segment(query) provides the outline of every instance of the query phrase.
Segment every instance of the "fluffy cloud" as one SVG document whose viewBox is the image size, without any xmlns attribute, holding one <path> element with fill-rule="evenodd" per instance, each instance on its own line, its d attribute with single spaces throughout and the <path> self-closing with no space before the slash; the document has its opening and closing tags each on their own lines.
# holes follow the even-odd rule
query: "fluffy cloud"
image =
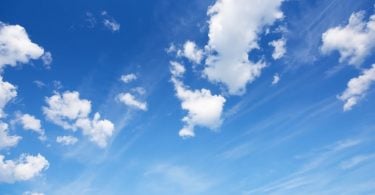
<svg viewBox="0 0 375 195">
<path fill-rule="evenodd" d="M 203 57 L 203 51 L 196 46 L 195 42 L 194 42 L 187 40 L 189 41 L 186 41 L 183 47 L 183 50 L 178 50 L 177 55 L 179 56 L 183 56 L 185 57 L 192 62 L 199 64 L 201 61 Z"/>
<path fill-rule="evenodd" d="M 73 92 L 66 91 L 62 95 L 58 93 L 50 97 L 46 98 L 47 107 L 43 107 L 43 111 L 45 115 L 48 119 L 56 124 L 61 126 L 65 129 L 71 129 L 75 130 L 77 128 L 68 121 L 75 120 L 79 118 L 87 118 L 91 110 L 91 102 L 85 99 L 81 100 L 79 96 L 79 93 L 75 91 Z"/>
<path fill-rule="evenodd" d="M 49 165 L 49 163 L 43 156 L 39 154 L 35 156 L 23 154 L 19 159 L 14 161 L 12 160 L 4 160 L 5 157 L 2 155 L 0 155 L 0 182 L 11 183 L 13 183 L 17 181 L 22 181 L 29 180 L 39 175 L 42 171 L 47 169 Z"/>
<path fill-rule="evenodd" d="M 276 73 L 273 77 L 272 85 L 276 85 L 280 80 L 280 78 L 279 74 Z"/>
<path fill-rule="evenodd" d="M 47 67 L 45 68 L 50 68 L 50 66 L 53 60 L 51 52 L 45 52 L 42 56 L 41 58 L 43 62 L 43 64 Z"/>
<path fill-rule="evenodd" d="M 363 98 L 373 82 L 375 82 L 375 64 L 373 64 L 371 68 L 366 70 L 359 76 L 350 80 L 347 85 L 347 88 L 338 98 L 345 102 L 344 106 L 343 107 L 344 111 L 346 111 L 351 110 L 353 106 L 357 104 L 359 100 Z"/>
<path fill-rule="evenodd" d="M 212 95 L 210 90 L 207 89 L 193 90 L 188 89 L 180 80 L 180 79 L 185 71 L 185 68 L 179 63 L 175 62 L 171 62 L 170 70 L 172 75 L 172 81 L 174 85 L 176 92 L 176 96 L 180 99 L 181 103 L 181 107 L 188 112 L 186 116 L 182 119 L 185 123 L 184 127 L 178 132 L 181 137 L 191 137 L 195 136 L 194 130 L 195 126 L 200 126 L 215 129 L 221 125 L 222 121 L 221 117 L 225 101 L 225 98 L 219 95 Z"/>
<path fill-rule="evenodd" d="M 121 80 L 125 83 L 129 83 L 137 79 L 137 76 L 135 74 L 131 73 L 129 74 L 123 75 L 121 76 Z"/>
<path fill-rule="evenodd" d="M 323 54 L 328 54 L 336 50 L 340 53 L 340 62 L 348 61 L 349 64 L 356 65 L 360 65 L 368 55 L 370 55 L 372 50 L 375 46 L 375 15 L 370 16 L 369 21 L 364 21 L 365 12 L 361 11 L 361 12 L 354 13 L 350 16 L 348 24 L 345 26 L 339 26 L 332 28 L 328 29 L 322 36 L 322 40 L 323 44 L 321 50 Z"/>
<path fill-rule="evenodd" d="M 40 58 L 44 52 L 43 48 L 36 44 L 31 41 L 26 31 L 22 26 L 16 25 L 8 25 L 0 22 L 0 43 L 1 47 L 0 58 L 0 71 L 6 65 L 15 66 L 19 63 L 27 63 L 31 60 Z"/>
<path fill-rule="evenodd" d="M 44 195 L 46 194 L 38 192 L 34 192 L 26 191 L 28 192 L 25 192 L 21 195 Z"/>
<path fill-rule="evenodd" d="M 18 117 L 18 121 L 22 124 L 24 130 L 29 130 L 33 131 L 39 134 L 39 139 L 43 140 L 47 137 L 45 137 L 45 133 L 41 125 L 41 121 L 33 116 L 28 114 L 24 114 Z"/>
<path fill-rule="evenodd" d="M 72 136 L 59 136 L 56 138 L 56 142 L 61 144 L 64 145 L 73 145 L 78 142 L 78 139 L 76 137 Z"/>
<path fill-rule="evenodd" d="M 21 137 L 19 136 L 14 135 L 12 136 L 8 134 L 8 126 L 7 124 L 0 121 L 0 150 L 6 148 L 8 148 L 16 146 L 21 139 Z"/>
<path fill-rule="evenodd" d="M 93 121 L 87 118 L 79 118 L 76 122 L 76 126 L 82 129 L 84 135 L 89 136 L 91 141 L 95 143 L 99 146 L 102 147 L 106 147 L 107 143 L 107 140 L 112 136 L 114 128 L 114 126 L 112 122 L 108 120 L 102 119 L 100 119 L 100 115 L 99 113 L 95 113 Z"/>
<path fill-rule="evenodd" d="M 286 51 L 286 47 L 285 49 L 286 42 L 285 38 L 282 38 L 278 40 L 274 40 L 268 44 L 274 47 L 274 51 L 272 55 L 273 59 L 275 59 L 276 60 L 281 58 L 285 55 Z"/>
<path fill-rule="evenodd" d="M 222 83 L 227 87 L 230 94 L 240 94 L 245 93 L 246 85 L 261 75 L 261 70 L 267 65 L 263 61 L 254 62 L 250 61 L 248 54 L 253 49 L 258 48 L 258 34 L 261 33 L 265 26 L 273 24 L 275 20 L 283 18 L 283 14 L 280 10 L 280 6 L 283 0 L 268 0 L 260 1 L 238 0 L 217 0 L 215 4 L 207 11 L 210 17 L 209 24 L 209 41 L 206 48 L 208 54 L 204 71 L 205 76 L 212 82 L 217 82 Z"/>
<path fill-rule="evenodd" d="M 0 118 L 2 118 L 6 115 L 5 114 L 3 110 L 5 106 L 6 106 L 8 102 L 17 96 L 17 94 L 16 87 L 12 85 L 12 84 L 2 80 L 4 79 L 0 76 Z"/>
<path fill-rule="evenodd" d="M 146 111 L 147 109 L 147 103 L 145 102 L 140 101 L 136 99 L 136 97 L 129 93 L 120 93 L 118 96 L 118 100 L 124 104 L 130 107 Z"/>
<path fill-rule="evenodd" d="M 96 112 L 93 119 L 88 118 L 91 111 L 91 102 L 84 99 L 80 99 L 78 92 L 74 91 L 73 92 L 65 91 L 62 95 L 58 93 L 50 97 L 46 98 L 47 107 L 43 107 L 43 111 L 45 115 L 49 120 L 65 129 L 70 129 L 75 131 L 78 129 L 82 130 L 83 134 L 89 137 L 90 140 L 95 143 L 100 147 L 104 147 L 107 145 L 107 141 L 112 135 L 114 130 L 114 126 L 112 122 L 108 120 L 100 119 L 100 114 Z"/>
</svg>

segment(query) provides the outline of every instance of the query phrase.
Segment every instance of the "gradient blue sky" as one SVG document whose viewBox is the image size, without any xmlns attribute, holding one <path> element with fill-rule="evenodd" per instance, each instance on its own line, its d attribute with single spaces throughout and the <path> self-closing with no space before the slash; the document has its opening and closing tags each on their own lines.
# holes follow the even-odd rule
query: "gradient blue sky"
<svg viewBox="0 0 375 195">
<path fill-rule="evenodd" d="M 263 0 L 190 0 L 170 1 L 123 0 L 91 1 L 2 0 L 0 5 L 0 123 L 8 128 L 0 128 L 0 194 L 46 195 L 61 194 L 233 194 L 375 194 L 375 84 L 375 13 L 374 2 L 370 0 Z M 63 101 L 63 95 L 79 95 L 60 104 L 66 110 L 48 103 L 53 97 Z M 10 145 L 11 136 L 19 136 L 19 140 Z M 66 135 L 71 142 L 58 140 Z M 28 36 L 14 38 L 12 33 Z M 88 100 L 91 105 L 88 111 L 85 105 Z M 33 120 L 23 120 L 29 115 Z M 37 159 L 34 163 L 28 157 Z"/>
</svg>

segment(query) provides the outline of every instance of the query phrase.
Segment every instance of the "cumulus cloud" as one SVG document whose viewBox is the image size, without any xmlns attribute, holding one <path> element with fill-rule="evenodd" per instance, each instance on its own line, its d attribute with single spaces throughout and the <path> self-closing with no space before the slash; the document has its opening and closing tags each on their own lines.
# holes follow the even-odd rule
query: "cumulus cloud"
<svg viewBox="0 0 375 195">
<path fill-rule="evenodd" d="M 241 94 L 245 92 L 247 84 L 251 82 L 261 75 L 261 70 L 267 65 L 263 61 L 253 62 L 249 60 L 248 52 L 258 47 L 258 34 L 262 32 L 265 26 L 271 25 L 278 19 L 283 19 L 283 14 L 280 10 L 280 6 L 283 0 L 270 0 L 258 1 L 240 0 L 236 1 L 230 0 L 217 0 L 215 4 L 207 11 L 210 17 L 209 24 L 209 40 L 206 46 L 206 54 L 207 52 L 206 65 L 204 71 L 205 76 L 212 82 L 222 83 L 227 87 L 230 94 Z"/>
<path fill-rule="evenodd" d="M 338 98 L 346 103 L 344 104 L 343 108 L 345 112 L 346 111 L 351 110 L 353 106 L 357 104 L 359 100 L 361 100 L 369 89 L 372 83 L 375 82 L 375 64 L 373 64 L 372 67 L 366 70 L 359 76 L 350 80 L 347 85 L 347 88 Z"/>
<path fill-rule="evenodd" d="M 122 75 L 120 79 L 125 83 L 129 83 L 137 79 L 137 76 L 133 73 L 129 73 L 131 74 Z"/>
<path fill-rule="evenodd" d="M 44 140 L 46 139 L 44 130 L 41 125 L 41 121 L 33 116 L 28 114 L 25 114 L 18 116 L 17 122 L 18 121 L 22 124 L 23 128 L 23 129 L 33 131 L 39 134 L 39 139 Z"/>
<path fill-rule="evenodd" d="M 276 85 L 280 80 L 280 78 L 279 74 L 276 73 L 273 77 L 272 85 Z"/>
<path fill-rule="evenodd" d="M 136 99 L 136 97 L 129 93 L 120 93 L 118 96 L 118 100 L 124 104 L 130 107 L 146 111 L 147 109 L 147 103 Z"/>
<path fill-rule="evenodd" d="M 186 86 L 182 82 L 180 79 L 185 71 L 183 65 L 177 62 L 171 62 L 170 71 L 172 75 L 172 81 L 174 85 L 176 91 L 176 95 L 180 100 L 182 109 L 187 111 L 187 114 L 182 120 L 185 124 L 183 128 L 179 131 L 179 135 L 184 138 L 189 137 L 195 136 L 194 128 L 197 126 L 208 127 L 206 128 L 214 129 L 219 128 L 222 122 L 221 117 L 225 101 L 226 101 L 224 97 L 220 95 L 212 95 L 210 90 L 206 89 L 195 90 L 191 90 Z"/>
<path fill-rule="evenodd" d="M 49 165 L 49 162 L 43 156 L 39 154 L 35 156 L 31 155 L 24 154 L 17 160 L 5 160 L 5 157 L 2 155 L 0 155 L 0 182 L 9 183 L 13 183 L 17 181 L 24 181 L 29 180 L 37 176 L 43 171 L 47 169 Z"/>
<path fill-rule="evenodd" d="M 9 135 L 8 132 L 8 124 L 4 123 L 0 121 L 0 150 L 3 149 L 12 147 L 16 146 L 21 139 L 21 137 L 19 136 L 13 135 Z"/>
<path fill-rule="evenodd" d="M 104 119 L 100 119 L 100 114 L 96 112 L 93 119 L 89 118 L 89 114 L 91 113 L 91 101 L 84 99 L 80 99 L 79 93 L 75 91 L 71 92 L 67 91 L 62 94 L 58 93 L 50 97 L 47 97 L 46 100 L 47 106 L 43 107 L 43 111 L 47 119 L 60 126 L 66 129 L 70 129 L 74 131 L 78 129 L 82 130 L 83 134 L 89 137 L 90 140 L 95 143 L 100 147 L 104 147 L 107 145 L 107 141 L 112 135 L 114 130 L 114 126 L 112 122 Z"/>
<path fill-rule="evenodd" d="M 178 50 L 177 55 L 185 57 L 192 62 L 198 64 L 200 63 L 203 57 L 203 50 L 199 49 L 196 44 L 195 42 L 189 40 L 187 41 L 186 41 L 183 47 L 183 50 Z"/>
<path fill-rule="evenodd" d="M 322 34 L 322 40 L 323 44 L 321 50 L 323 54 L 328 54 L 334 51 L 338 51 L 340 55 L 340 62 L 348 61 L 349 64 L 359 66 L 364 60 L 371 52 L 375 46 L 375 15 L 370 16 L 369 20 L 365 21 L 365 11 L 361 11 L 352 14 L 349 19 L 348 25 L 344 26 L 339 26 L 328 29 L 325 33 Z"/>
<path fill-rule="evenodd" d="M 3 80 L 2 76 L 0 76 L 0 118 L 2 118 L 6 115 L 5 114 L 3 110 L 4 108 L 8 103 L 10 101 L 17 96 L 17 94 L 16 87 L 10 83 Z"/>
<path fill-rule="evenodd" d="M 0 70 L 2 70 L 6 65 L 15 66 L 19 63 L 27 63 L 31 60 L 40 58 L 44 52 L 43 48 L 36 44 L 31 41 L 26 31 L 22 26 L 18 25 L 8 25 L 0 22 L 0 43 L 1 47 L 0 56 Z"/>
<path fill-rule="evenodd" d="M 78 141 L 78 139 L 76 137 L 72 136 L 57 136 L 56 138 L 56 142 L 61 144 L 64 145 L 73 145 L 77 143 Z"/>
<path fill-rule="evenodd" d="M 285 55 L 286 51 L 285 44 L 286 46 L 286 42 L 285 38 L 280 38 L 282 39 L 275 40 L 269 43 L 269 45 L 273 46 L 274 48 L 274 50 L 272 56 L 274 60 L 280 59 L 281 58 Z"/>
</svg>

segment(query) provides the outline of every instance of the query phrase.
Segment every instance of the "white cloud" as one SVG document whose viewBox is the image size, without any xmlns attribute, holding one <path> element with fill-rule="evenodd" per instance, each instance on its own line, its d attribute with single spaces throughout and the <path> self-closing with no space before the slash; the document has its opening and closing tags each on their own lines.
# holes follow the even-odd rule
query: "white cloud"
<svg viewBox="0 0 375 195">
<path fill-rule="evenodd" d="M 8 25 L 0 22 L 0 43 L 1 47 L 0 58 L 0 70 L 2 70 L 6 65 L 15 66 L 19 63 L 27 63 L 31 60 L 40 58 L 43 54 L 44 51 L 43 48 L 36 44 L 31 41 L 26 31 L 22 26 L 18 25 Z"/>
<path fill-rule="evenodd" d="M 43 171 L 47 169 L 49 165 L 49 162 L 43 156 L 39 154 L 35 156 L 23 154 L 18 160 L 4 160 L 5 157 L 2 155 L 0 155 L 0 182 L 11 183 L 13 183 L 17 181 L 24 181 L 29 180 L 37 176 Z"/>
<path fill-rule="evenodd" d="M 286 51 L 286 47 L 285 49 L 286 42 L 285 38 L 282 38 L 278 40 L 274 40 L 268 44 L 274 47 L 274 51 L 272 55 L 273 59 L 275 59 L 276 60 L 281 58 L 285 55 Z"/>
<path fill-rule="evenodd" d="M 104 147 L 107 145 L 107 141 L 112 135 L 114 130 L 114 126 L 112 122 L 104 119 L 100 119 L 100 114 L 96 112 L 93 119 L 88 118 L 91 111 L 91 102 L 84 99 L 80 99 L 78 92 L 74 91 L 73 92 L 65 91 L 62 95 L 58 93 L 46 99 L 47 106 L 42 108 L 45 115 L 49 120 L 65 129 L 70 129 L 75 131 L 78 129 L 82 130 L 83 134 L 89 137 L 90 140 L 95 143 L 100 147 Z"/>
<path fill-rule="evenodd" d="M 56 138 L 56 142 L 61 144 L 64 145 L 73 145 L 78 142 L 78 139 L 76 137 L 72 136 L 57 136 Z"/>
<path fill-rule="evenodd" d="M 75 91 L 73 92 L 65 91 L 62 95 L 58 93 L 50 97 L 46 98 L 47 107 L 43 107 L 43 112 L 48 119 L 56 124 L 61 126 L 65 129 L 71 129 L 75 130 L 75 126 L 67 121 L 75 120 L 79 118 L 87 118 L 91 110 L 91 102 L 84 99 L 80 99 L 79 93 Z"/>
<path fill-rule="evenodd" d="M 224 97 L 220 95 L 212 95 L 210 90 L 206 89 L 196 90 L 191 90 L 187 87 L 179 80 L 182 76 L 185 70 L 182 65 L 176 62 L 171 62 L 171 66 L 170 68 L 172 75 L 172 81 L 174 85 L 176 91 L 176 95 L 181 101 L 181 107 L 188 112 L 186 116 L 182 119 L 185 123 L 184 127 L 178 132 L 181 137 L 191 137 L 195 136 L 194 130 L 195 126 L 199 126 L 206 127 L 211 129 L 215 129 L 221 126 L 222 121 L 221 117 L 225 101 L 226 101 Z"/>
<path fill-rule="evenodd" d="M 340 162 L 340 167 L 343 169 L 349 169 L 354 167 L 374 157 L 375 155 L 371 154 L 369 155 L 358 155 L 351 158 L 342 162 L 341 164 Z"/>
<path fill-rule="evenodd" d="M 146 111 L 147 109 L 147 103 L 145 102 L 140 101 L 136 99 L 136 97 L 129 93 L 120 93 L 118 96 L 118 100 L 124 104 L 130 107 Z"/>
<path fill-rule="evenodd" d="M 41 121 L 33 116 L 28 114 L 22 114 L 24 115 L 18 116 L 18 120 L 22 125 L 24 130 L 30 130 L 35 132 L 39 134 L 40 135 L 39 139 L 43 140 L 46 139 L 44 130 L 41 125 Z"/>
<path fill-rule="evenodd" d="M 192 62 L 199 64 L 201 61 L 203 57 L 203 51 L 197 47 L 196 43 L 188 40 L 189 41 L 186 41 L 183 47 L 183 50 L 179 50 L 177 53 L 178 56 L 183 56 L 185 57 Z"/>
<path fill-rule="evenodd" d="M 359 100 L 363 98 L 373 82 L 375 82 L 375 64 L 373 64 L 371 68 L 363 71 L 362 75 L 359 76 L 350 80 L 347 85 L 347 89 L 338 97 L 341 100 L 345 102 L 343 109 L 346 111 L 351 110 L 353 106 L 357 104 Z"/>
<path fill-rule="evenodd" d="M 322 36 L 322 40 L 323 44 L 321 50 L 323 54 L 328 54 L 336 50 L 340 53 L 340 62 L 348 61 L 351 65 L 360 65 L 364 60 L 371 52 L 375 46 L 375 15 L 370 16 L 369 21 L 364 21 L 365 12 L 361 11 L 361 12 L 354 13 L 349 17 L 349 23 L 345 26 L 339 26 L 332 28 L 328 29 Z"/>
<path fill-rule="evenodd" d="M 100 115 L 99 113 L 95 113 L 93 121 L 87 118 L 79 118 L 76 122 L 76 126 L 82 129 L 84 135 L 89 136 L 91 141 L 95 143 L 99 146 L 102 147 L 106 147 L 107 145 L 107 141 L 112 135 L 114 130 L 114 126 L 112 122 L 108 120 L 102 119 L 100 119 Z"/>
<path fill-rule="evenodd" d="M 19 136 L 13 135 L 9 135 L 8 132 L 8 126 L 7 124 L 0 121 L 0 150 L 6 148 L 15 147 L 22 138 Z"/>
<path fill-rule="evenodd" d="M 104 17 L 103 22 L 103 23 L 105 27 L 113 32 L 119 31 L 120 29 L 120 24 L 114 19 L 110 16 L 108 14 L 106 11 L 104 11 L 100 14 Z"/>
<path fill-rule="evenodd" d="M 2 118 L 6 115 L 5 114 L 3 110 L 7 103 L 17 96 L 17 94 L 16 87 L 12 85 L 12 84 L 5 81 L 4 82 L 2 76 L 0 76 L 0 118 Z"/>
<path fill-rule="evenodd" d="M 123 75 L 121 76 L 121 80 L 125 83 L 129 83 L 137 79 L 137 76 L 135 74 L 131 73 L 129 74 Z"/>
<path fill-rule="evenodd" d="M 42 60 L 44 65 L 48 68 L 50 68 L 50 66 L 53 60 L 51 52 L 45 52 L 41 57 Z"/>
<path fill-rule="evenodd" d="M 280 10 L 280 6 L 283 0 L 267 0 L 259 1 L 239 0 L 235 1 L 231 0 L 217 0 L 215 4 L 207 11 L 210 17 L 209 24 L 209 41 L 206 47 L 207 54 L 206 65 L 204 73 L 211 82 L 218 82 L 223 84 L 227 87 L 230 94 L 241 94 L 245 92 L 247 83 L 250 83 L 261 75 L 261 70 L 267 65 L 263 61 L 253 62 L 249 60 L 248 52 L 258 47 L 258 34 L 262 32 L 265 26 L 273 24 L 275 20 L 283 18 L 283 14 Z"/>
<path fill-rule="evenodd" d="M 34 192 L 26 191 L 28 192 L 24 192 L 23 195 L 44 195 L 46 194 L 38 192 Z"/>
<path fill-rule="evenodd" d="M 276 73 L 273 77 L 272 85 L 276 85 L 280 80 L 280 78 L 279 74 Z"/>
</svg>

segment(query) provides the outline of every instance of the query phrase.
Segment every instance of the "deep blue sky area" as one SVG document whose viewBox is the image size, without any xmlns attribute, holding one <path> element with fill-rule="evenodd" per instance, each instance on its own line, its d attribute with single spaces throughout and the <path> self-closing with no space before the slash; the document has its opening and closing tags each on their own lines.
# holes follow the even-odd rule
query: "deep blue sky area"
<svg viewBox="0 0 375 195">
<path fill-rule="evenodd" d="M 375 6 L 372 0 L 263 0 L 159 0 L 155 1 L 131 0 L 87 1 L 3 0 L 0 4 L 0 195 L 114 194 L 145 195 L 236 194 L 243 195 L 274 194 L 280 195 L 303 194 L 375 194 L 375 177 L 373 173 L 375 166 L 375 54 Z"/>
</svg>

